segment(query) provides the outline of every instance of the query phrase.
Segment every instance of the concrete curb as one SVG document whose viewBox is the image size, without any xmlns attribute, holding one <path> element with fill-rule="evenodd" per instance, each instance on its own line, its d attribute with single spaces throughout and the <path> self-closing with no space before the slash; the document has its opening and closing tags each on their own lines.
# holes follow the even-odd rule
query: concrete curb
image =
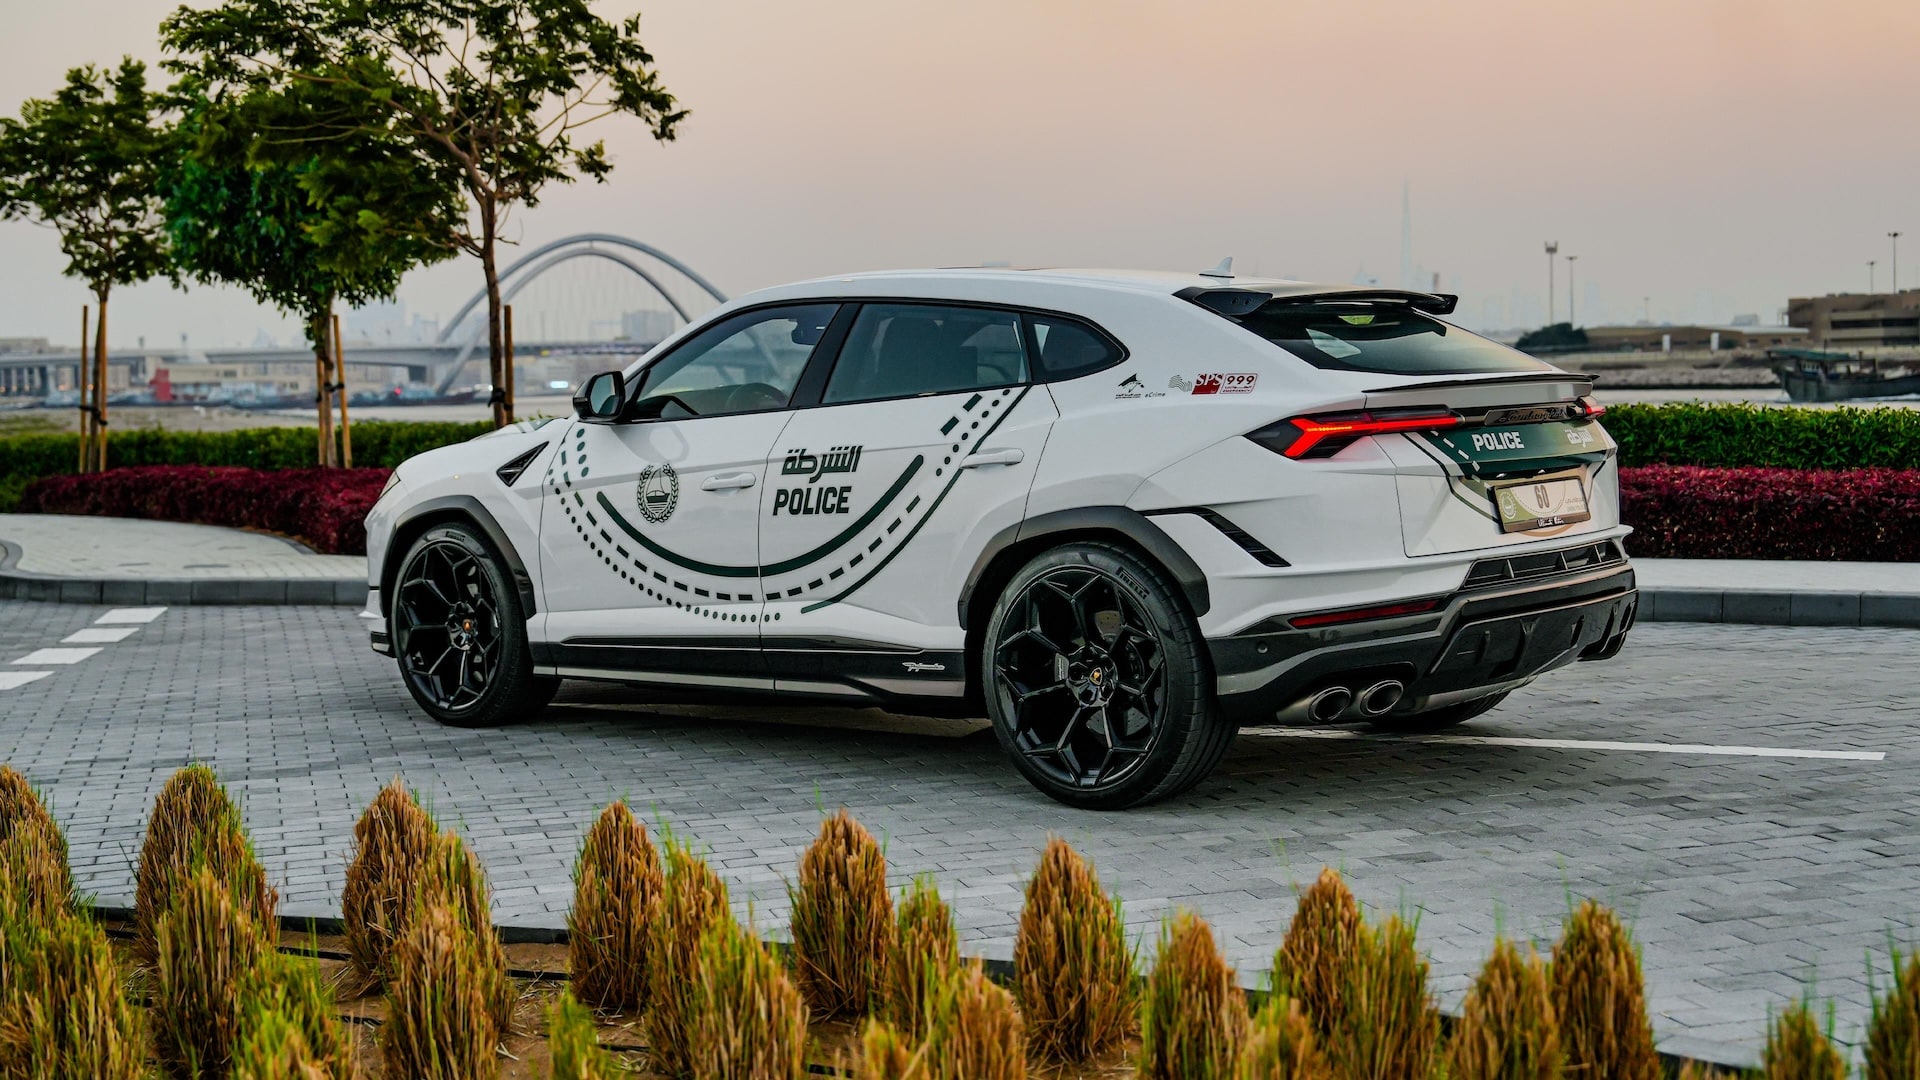
<svg viewBox="0 0 1920 1080">
<path fill-rule="evenodd" d="M 1689 622 L 1814 627 L 1838 626 L 1920 628 L 1920 594 L 1884 592 L 1848 591 L 1645 588 L 1641 589 L 1638 621 Z"/>
<path fill-rule="evenodd" d="M 193 606 L 220 605 L 275 605 L 364 606 L 368 591 L 366 582 L 357 578 L 151 578 L 88 578 L 31 574 L 14 569 L 22 553 L 18 545 L 0 539 L 0 600 L 87 604 Z"/>
</svg>

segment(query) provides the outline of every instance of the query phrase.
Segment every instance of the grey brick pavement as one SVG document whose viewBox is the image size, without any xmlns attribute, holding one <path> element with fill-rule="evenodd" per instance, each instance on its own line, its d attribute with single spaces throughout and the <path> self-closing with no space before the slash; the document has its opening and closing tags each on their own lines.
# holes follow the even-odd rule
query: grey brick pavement
<svg viewBox="0 0 1920 1080">
<path fill-rule="evenodd" d="M 932 871 L 956 909 L 969 950 L 1006 958 L 1026 877 L 1048 830 L 1064 834 L 1092 858 L 1141 935 L 1177 904 L 1210 917 L 1247 982 L 1258 980 L 1285 927 L 1296 886 L 1332 863 L 1375 911 L 1416 911 L 1445 1005 L 1455 1008 L 1495 929 L 1550 940 L 1571 897 L 1594 895 L 1622 908 L 1643 941 L 1658 1029 L 1667 1048 L 1735 1061 L 1753 1057 L 1768 1013 L 1808 987 L 1839 1000 L 1840 1035 L 1857 1039 L 1866 1015 L 1867 955 L 1920 939 L 1920 801 L 1910 777 L 1920 756 L 1912 659 L 1920 634 L 1902 630 L 1643 625 L 1619 661 L 1557 673 L 1472 725 L 1477 733 L 1887 751 L 1885 762 L 1707 757 L 1410 742 L 1242 737 L 1215 778 L 1181 801 L 1120 815 L 1071 812 L 1031 792 L 973 725 L 834 711 L 648 709 L 607 688 L 572 688 L 540 722 L 486 733 L 442 728 L 414 713 L 385 660 L 367 651 L 358 620 L 339 608 L 177 608 L 97 656 L 0 695 L 0 754 L 44 788 L 67 830 L 81 886 L 115 902 L 130 896 L 133 861 L 151 798 L 174 767 L 209 760 L 238 792 L 256 841 L 292 912 L 334 912 L 354 816 L 386 779 L 402 773 L 468 836 L 489 867 L 501 922 L 560 925 L 569 896 L 568 867 L 594 811 L 621 795 L 704 844 L 761 926 L 778 931 L 786 909 L 784 886 L 823 809 L 846 805 L 885 839 L 897 879 Z M 91 623 L 103 608 L 0 601 L 0 665 Z"/>
</svg>

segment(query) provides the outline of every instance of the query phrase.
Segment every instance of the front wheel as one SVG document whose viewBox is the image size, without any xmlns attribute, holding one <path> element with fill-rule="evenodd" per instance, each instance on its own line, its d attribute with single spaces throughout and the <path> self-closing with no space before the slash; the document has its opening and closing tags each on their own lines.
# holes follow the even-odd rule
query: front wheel
<svg viewBox="0 0 1920 1080">
<path fill-rule="evenodd" d="M 998 739 L 1017 767 L 1040 791 L 1067 805 L 1090 809 L 1122 809 L 1180 793 L 1207 776 L 1223 756 L 1234 732 L 1214 708 L 1209 661 L 1196 624 L 1180 593 L 1159 569 L 1125 548 L 1087 541 L 1042 552 L 1013 577 L 997 601 L 984 636 L 982 662 L 988 711 Z"/>
<path fill-rule="evenodd" d="M 440 722 L 459 727 L 491 727 L 537 714 L 554 697 L 559 679 L 534 675 L 523 612 L 500 559 L 483 537 L 466 524 L 453 523 L 429 529 L 408 548 L 396 580 L 389 627 L 403 680 L 418 706 Z"/>
</svg>

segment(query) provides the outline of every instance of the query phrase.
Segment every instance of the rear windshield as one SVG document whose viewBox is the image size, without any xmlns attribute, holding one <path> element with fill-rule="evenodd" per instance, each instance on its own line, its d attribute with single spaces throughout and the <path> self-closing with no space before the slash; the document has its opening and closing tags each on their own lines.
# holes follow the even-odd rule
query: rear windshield
<svg viewBox="0 0 1920 1080">
<path fill-rule="evenodd" d="M 1297 304 L 1269 303 L 1234 321 L 1317 367 L 1327 369 L 1417 375 L 1433 375 L 1552 370 L 1550 366 L 1517 351 L 1398 304 Z"/>
</svg>

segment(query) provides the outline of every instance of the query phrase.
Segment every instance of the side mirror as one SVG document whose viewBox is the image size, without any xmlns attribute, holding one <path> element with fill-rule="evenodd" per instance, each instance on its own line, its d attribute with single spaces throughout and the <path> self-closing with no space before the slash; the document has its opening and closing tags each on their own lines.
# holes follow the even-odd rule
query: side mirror
<svg viewBox="0 0 1920 1080">
<path fill-rule="evenodd" d="M 573 403 L 576 414 L 583 421 L 605 423 L 611 423 L 618 419 L 625 400 L 625 378 L 621 371 L 609 371 L 597 374 L 588 379 L 574 395 Z"/>
</svg>

